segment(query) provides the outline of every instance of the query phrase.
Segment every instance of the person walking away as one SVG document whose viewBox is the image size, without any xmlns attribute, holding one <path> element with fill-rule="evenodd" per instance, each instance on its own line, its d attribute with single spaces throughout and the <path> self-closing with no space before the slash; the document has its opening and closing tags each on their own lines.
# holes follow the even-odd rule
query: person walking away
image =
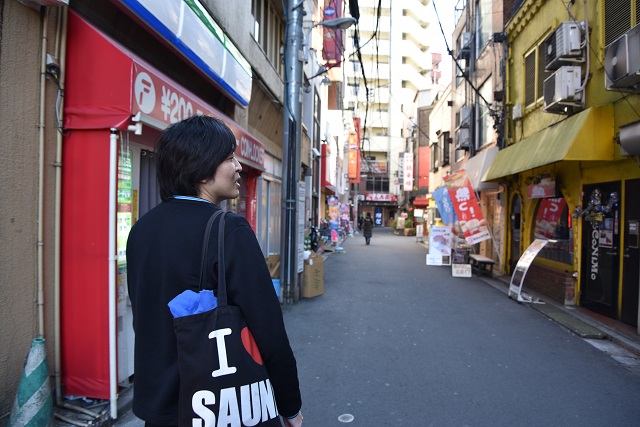
<svg viewBox="0 0 640 427">
<path fill-rule="evenodd" d="M 234 155 L 237 143 L 234 134 L 221 120 L 206 116 L 192 116 L 167 128 L 157 141 L 155 154 L 157 174 L 162 202 L 144 215 L 133 225 L 127 243 L 128 290 L 132 306 L 135 337 L 135 383 L 132 409 L 135 415 L 146 422 L 145 427 L 178 426 L 180 377 L 176 336 L 171 312 L 166 304 L 185 290 L 199 291 L 199 284 L 203 239 L 207 222 L 214 212 L 221 210 L 220 202 L 239 197 L 241 165 Z M 225 266 L 218 266 L 218 227 L 212 228 L 207 260 L 209 267 L 204 287 L 217 292 L 217 269 L 225 268 L 228 303 L 239 307 L 254 338 L 269 376 L 278 409 L 286 427 L 302 426 L 301 399 L 296 361 L 287 336 L 280 304 L 274 289 L 267 265 L 255 235 L 246 219 L 234 213 L 227 213 L 225 229 Z M 269 425 L 281 425 L 279 418 L 272 418 Z"/>
<path fill-rule="evenodd" d="M 373 225 L 373 220 L 369 211 L 363 221 L 363 234 L 365 238 L 366 244 L 367 246 L 368 244 L 369 246 L 372 235 Z"/>
</svg>

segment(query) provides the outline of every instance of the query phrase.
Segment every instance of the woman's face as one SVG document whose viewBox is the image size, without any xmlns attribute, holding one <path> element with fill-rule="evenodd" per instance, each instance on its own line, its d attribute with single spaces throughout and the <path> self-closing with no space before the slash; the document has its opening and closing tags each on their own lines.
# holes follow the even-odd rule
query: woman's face
<svg viewBox="0 0 640 427">
<path fill-rule="evenodd" d="M 215 175 L 212 179 L 203 180 L 200 185 L 200 197 L 217 204 L 225 200 L 237 198 L 240 193 L 240 173 L 243 169 L 233 153 L 231 153 L 217 168 Z"/>
</svg>

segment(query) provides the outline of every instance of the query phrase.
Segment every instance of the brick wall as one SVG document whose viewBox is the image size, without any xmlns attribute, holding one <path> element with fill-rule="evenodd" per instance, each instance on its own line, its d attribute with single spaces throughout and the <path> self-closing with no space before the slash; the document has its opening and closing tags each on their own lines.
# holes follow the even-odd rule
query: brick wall
<svg viewBox="0 0 640 427">
<path fill-rule="evenodd" d="M 525 292 L 529 289 L 564 305 L 576 305 L 575 281 L 571 273 L 555 270 L 538 265 L 534 263 L 530 267 L 525 277 L 523 288 Z"/>
</svg>

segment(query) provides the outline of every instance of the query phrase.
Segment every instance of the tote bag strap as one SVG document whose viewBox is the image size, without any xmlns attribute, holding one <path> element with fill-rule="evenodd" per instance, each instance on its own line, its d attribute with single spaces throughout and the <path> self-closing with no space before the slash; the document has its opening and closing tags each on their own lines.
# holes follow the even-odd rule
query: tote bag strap
<svg viewBox="0 0 640 427">
<path fill-rule="evenodd" d="M 225 212 L 220 219 L 219 223 L 218 246 L 218 287 L 217 298 L 219 306 L 227 306 L 227 297 L 226 278 L 225 271 L 224 248 L 224 239 L 225 223 L 225 219 L 227 212 Z"/>
<path fill-rule="evenodd" d="M 207 276 L 207 258 L 210 234 L 213 224 L 216 218 L 225 212 L 221 209 L 213 213 L 209 219 L 205 229 L 202 248 L 202 253 L 200 274 L 199 285 L 199 291 L 203 290 L 204 281 Z"/>
</svg>

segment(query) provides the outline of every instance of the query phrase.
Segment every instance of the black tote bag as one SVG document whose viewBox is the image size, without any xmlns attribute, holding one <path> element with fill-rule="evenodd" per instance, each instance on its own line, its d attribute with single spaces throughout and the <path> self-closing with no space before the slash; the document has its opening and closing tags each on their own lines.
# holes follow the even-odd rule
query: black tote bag
<svg viewBox="0 0 640 427">
<path fill-rule="evenodd" d="M 204 235 L 200 285 L 202 291 L 207 269 L 207 250 L 211 228 L 216 217 L 220 216 L 218 247 L 218 273 L 217 308 L 197 314 L 174 318 L 174 326 L 177 340 L 180 381 L 179 416 L 179 427 L 258 426 L 282 426 L 277 410 L 274 393 L 265 367 L 252 335 L 248 329 L 239 307 L 228 304 L 224 264 L 224 233 L 225 215 L 218 211 L 209 219 Z"/>
</svg>

